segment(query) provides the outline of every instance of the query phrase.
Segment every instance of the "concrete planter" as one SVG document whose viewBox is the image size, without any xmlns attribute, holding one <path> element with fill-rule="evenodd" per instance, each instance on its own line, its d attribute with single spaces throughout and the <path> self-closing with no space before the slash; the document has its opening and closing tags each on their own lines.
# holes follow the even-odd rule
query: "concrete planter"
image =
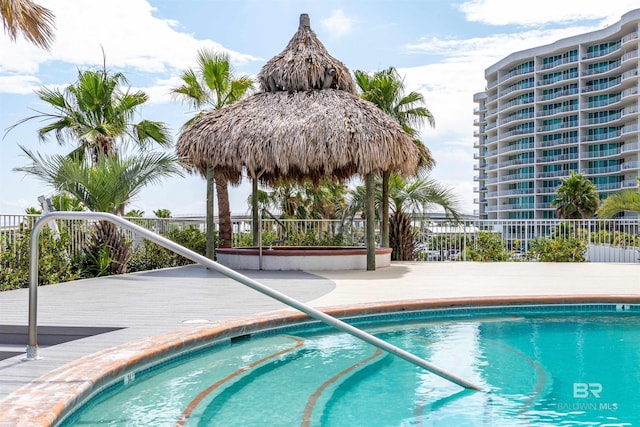
<svg viewBox="0 0 640 427">
<path fill-rule="evenodd" d="M 263 247 L 262 249 L 253 247 L 217 248 L 216 253 L 218 262 L 232 269 L 249 270 L 307 270 L 311 271 L 318 270 L 366 270 L 366 248 L 360 247 L 323 247 L 279 246 L 271 249 Z M 392 249 L 388 248 L 376 248 L 376 268 L 386 267 L 390 265 Z"/>
</svg>

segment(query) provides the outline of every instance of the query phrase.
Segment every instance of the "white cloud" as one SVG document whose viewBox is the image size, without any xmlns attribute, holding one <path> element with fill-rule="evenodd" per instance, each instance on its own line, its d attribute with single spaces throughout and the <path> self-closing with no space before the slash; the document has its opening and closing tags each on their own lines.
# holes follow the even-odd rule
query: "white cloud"
<svg viewBox="0 0 640 427">
<path fill-rule="evenodd" d="M 103 63 L 101 46 L 105 53 L 108 67 L 117 68 L 132 68 L 140 72 L 153 73 L 176 73 L 183 69 L 193 65 L 197 50 L 205 47 L 227 52 L 234 64 L 241 65 L 259 59 L 252 56 L 229 50 L 212 40 L 199 40 L 190 35 L 176 30 L 177 25 L 175 21 L 153 17 L 153 7 L 145 0 L 113 0 L 107 3 L 96 0 L 41 0 L 39 3 L 53 11 L 56 17 L 55 40 L 50 53 L 39 49 L 22 40 L 17 43 L 10 43 L 7 37 L 0 38 L 0 73 L 18 75 L 32 75 L 37 73 L 43 64 L 54 61 L 66 62 L 75 66 L 96 66 Z"/>
<path fill-rule="evenodd" d="M 0 75 L 0 93 L 23 94 L 31 94 L 36 89 L 41 86 L 40 81 L 37 77 L 28 75 L 10 75 L 6 76 Z"/>
<path fill-rule="evenodd" d="M 511 24 L 527 26 L 551 23 L 568 23 L 588 19 L 601 20 L 602 26 L 618 21 L 623 14 L 639 6 L 637 0 L 610 0 L 605 3 L 593 1 L 540 0 L 534 1 L 490 0 L 469 0 L 457 6 L 460 11 L 466 14 L 466 20 L 480 22 L 492 25 L 507 25 Z"/>
<path fill-rule="evenodd" d="M 344 12 L 340 8 L 332 12 L 330 17 L 322 20 L 321 24 L 325 30 L 329 33 L 330 37 L 336 38 L 340 38 L 346 35 L 352 30 L 355 20 L 346 16 Z"/>
</svg>

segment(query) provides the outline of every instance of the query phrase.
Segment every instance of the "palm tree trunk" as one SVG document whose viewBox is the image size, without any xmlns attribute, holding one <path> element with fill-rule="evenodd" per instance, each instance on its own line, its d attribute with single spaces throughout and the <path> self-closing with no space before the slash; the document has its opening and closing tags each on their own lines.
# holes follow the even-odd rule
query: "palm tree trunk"
<svg viewBox="0 0 640 427">
<path fill-rule="evenodd" d="M 206 178 L 206 251 L 206 257 L 213 260 L 215 251 L 215 233 L 214 210 L 214 180 L 213 167 L 207 165 Z"/>
<path fill-rule="evenodd" d="M 382 196 L 381 211 L 382 211 L 380 216 L 381 220 L 381 246 L 387 248 L 389 247 L 389 229 L 390 225 L 389 210 L 389 185 L 390 171 L 384 171 L 382 177 Z"/>
<path fill-rule="evenodd" d="M 367 265 L 367 271 L 375 271 L 375 205 L 374 201 L 375 189 L 375 180 L 373 172 L 369 172 L 366 176 L 365 180 L 366 192 L 366 237 L 367 259 L 366 263 Z"/>
<path fill-rule="evenodd" d="M 218 202 L 218 211 L 220 234 L 222 241 L 222 247 L 232 247 L 232 230 L 230 206 L 227 181 L 222 174 L 214 171 L 215 180 Z"/>
<path fill-rule="evenodd" d="M 258 194 L 258 179 L 253 177 L 252 182 L 252 228 L 253 242 L 253 246 L 259 246 L 259 217 Z"/>
</svg>

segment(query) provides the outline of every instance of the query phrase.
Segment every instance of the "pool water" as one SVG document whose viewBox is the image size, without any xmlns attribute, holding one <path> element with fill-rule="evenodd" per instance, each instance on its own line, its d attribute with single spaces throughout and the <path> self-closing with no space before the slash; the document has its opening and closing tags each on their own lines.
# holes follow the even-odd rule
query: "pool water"
<svg viewBox="0 0 640 427">
<path fill-rule="evenodd" d="M 170 362 L 137 374 L 101 393 L 66 420 L 63 425 L 156 426 L 553 426 L 563 425 L 624 426 L 640 425 L 640 314 L 592 312 L 580 314 L 573 312 L 544 313 L 520 310 L 467 317 L 404 318 L 378 323 L 357 324 L 363 329 L 483 388 L 482 392 L 468 391 L 353 337 L 323 328 L 314 329 L 290 328 L 282 334 L 269 333 L 257 338 L 240 340 Z"/>
</svg>

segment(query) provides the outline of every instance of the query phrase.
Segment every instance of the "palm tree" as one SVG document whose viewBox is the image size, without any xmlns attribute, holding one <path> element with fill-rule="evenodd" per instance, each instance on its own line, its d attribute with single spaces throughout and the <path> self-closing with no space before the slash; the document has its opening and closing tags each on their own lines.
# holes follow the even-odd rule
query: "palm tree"
<svg viewBox="0 0 640 427">
<path fill-rule="evenodd" d="M 122 215 L 126 205 L 147 185 L 159 183 L 163 178 L 175 175 L 183 176 L 176 155 L 156 152 L 144 152 L 126 157 L 100 155 L 94 162 L 78 156 L 66 156 L 58 155 L 43 157 L 21 147 L 33 164 L 13 169 L 31 175 L 57 190 L 71 195 L 90 211 L 107 212 Z M 95 234 L 87 246 L 86 251 L 96 259 L 108 257 L 109 261 L 105 271 L 116 274 L 126 272 L 126 265 L 130 256 L 130 244 L 114 225 L 108 222 L 100 222 L 96 224 Z"/>
<path fill-rule="evenodd" d="M 54 14 L 48 9 L 38 5 L 30 0 L 0 0 L 0 15 L 2 19 L 5 33 L 8 33 L 10 40 L 16 42 L 18 34 L 22 34 L 28 41 L 42 48 L 49 49 L 54 37 L 53 31 L 54 27 Z"/>
<path fill-rule="evenodd" d="M 146 120 L 135 123 L 133 121 L 139 107 L 150 98 L 142 91 L 129 92 L 129 89 L 123 90 L 120 85 L 127 84 L 126 77 L 121 73 L 109 73 L 103 63 L 103 69 L 95 71 L 79 71 L 77 82 L 68 86 L 63 92 L 57 89 L 43 88 L 35 91 L 39 98 L 54 109 L 54 113 L 46 113 L 38 111 L 36 115 L 28 117 L 13 125 L 10 129 L 32 119 L 48 120 L 51 122 L 38 130 L 40 140 L 45 140 L 50 133 L 54 133 L 57 141 L 62 145 L 70 141 L 77 143 L 77 147 L 70 155 L 82 157 L 87 156 L 95 162 L 101 154 L 109 156 L 117 154 L 117 142 L 132 140 L 142 149 L 147 148 L 149 143 L 154 142 L 162 146 L 170 146 L 171 140 L 169 131 L 164 123 Z"/>
<path fill-rule="evenodd" d="M 395 174 L 391 174 L 389 182 L 389 195 L 391 215 L 390 221 L 390 246 L 393 250 L 392 255 L 393 260 L 413 260 L 415 252 L 415 239 L 410 212 L 423 212 L 437 206 L 444 209 L 446 215 L 456 221 L 460 220 L 461 213 L 457 197 L 452 190 L 445 187 L 427 176 L 424 172 L 420 172 L 417 176 L 405 179 Z M 357 212 L 362 211 L 366 200 L 365 190 L 362 185 L 352 191 L 348 211 L 352 218 Z M 382 181 L 378 179 L 376 184 L 375 199 L 378 205 L 382 205 Z"/>
<path fill-rule="evenodd" d="M 176 98 L 191 105 L 198 113 L 184 125 L 186 126 L 191 123 L 204 108 L 220 109 L 241 99 L 252 86 L 254 82 L 247 76 L 236 76 L 231 68 L 229 56 L 225 54 L 219 54 L 212 51 L 203 49 L 197 53 L 197 66 L 195 70 L 190 68 L 183 72 L 181 78 L 183 82 L 182 86 L 171 90 Z M 213 189 L 214 183 L 217 192 L 220 233 L 224 246 L 232 246 L 232 231 L 230 206 L 228 192 L 228 179 L 221 171 L 217 170 L 207 170 L 207 205 L 206 209 L 207 223 L 206 231 L 207 249 L 207 256 L 213 259 L 214 244 L 215 240 L 213 218 Z"/>
<path fill-rule="evenodd" d="M 619 212 L 628 211 L 640 214 L 640 178 L 638 178 L 638 188 L 625 190 L 612 194 L 606 198 L 596 212 L 596 216 L 603 218 L 610 218 Z"/>
<path fill-rule="evenodd" d="M 172 216 L 171 211 L 168 209 L 160 209 L 153 211 L 154 215 L 158 218 L 171 218 Z"/>
<path fill-rule="evenodd" d="M 577 174 L 572 170 L 570 176 L 562 181 L 562 183 L 558 189 L 555 198 L 550 205 L 555 208 L 557 213 L 560 218 L 569 219 L 583 219 L 591 217 L 597 210 L 599 201 L 596 186 L 581 174 Z"/>
<path fill-rule="evenodd" d="M 426 121 L 431 127 L 435 126 L 435 119 L 429 110 L 423 106 L 424 98 L 420 93 L 413 91 L 405 95 L 404 82 L 394 67 L 375 72 L 371 75 L 358 69 L 354 72 L 356 83 L 362 92 L 361 97 L 373 103 L 399 123 L 403 128 L 413 139 L 419 150 L 420 156 L 419 168 L 429 171 L 434 166 L 435 162 L 429 151 L 418 138 L 419 129 Z M 384 171 L 382 175 L 382 246 L 389 247 L 389 187 L 390 171 Z"/>
<path fill-rule="evenodd" d="M 348 192 L 347 188 L 344 184 L 336 183 L 324 178 L 317 186 L 308 180 L 301 184 L 297 183 L 283 183 L 267 194 L 271 206 L 280 211 L 283 216 L 291 218 L 306 219 L 336 219 L 341 217 L 346 205 L 345 197 Z"/>
</svg>

